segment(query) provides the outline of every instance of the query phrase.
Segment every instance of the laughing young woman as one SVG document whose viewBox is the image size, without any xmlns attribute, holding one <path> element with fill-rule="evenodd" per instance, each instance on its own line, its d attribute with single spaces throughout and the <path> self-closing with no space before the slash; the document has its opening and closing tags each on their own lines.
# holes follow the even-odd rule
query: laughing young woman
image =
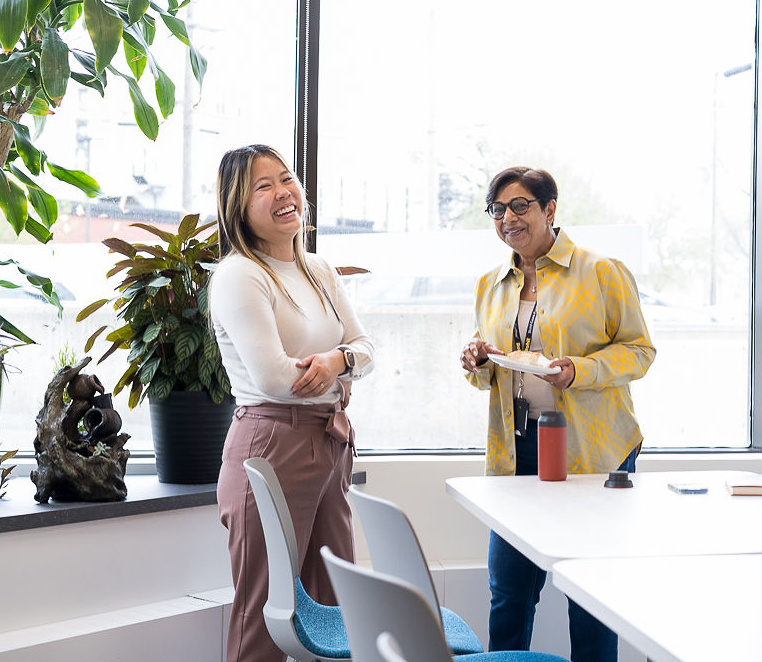
<svg viewBox="0 0 762 662">
<path fill-rule="evenodd" d="M 347 406 L 352 382 L 372 371 L 374 348 L 355 314 L 334 270 L 318 256 L 304 251 L 304 235 L 308 214 L 304 189 L 278 152 L 264 145 L 252 145 L 225 153 L 219 168 L 217 188 L 221 260 L 212 279 L 210 301 L 212 323 L 238 407 L 226 439 L 217 493 L 221 520 L 229 532 L 229 547 L 235 592 L 230 621 L 227 648 L 227 662 L 273 662 L 286 659 L 269 637 L 262 614 L 268 591 L 266 549 L 260 521 L 242 461 L 255 456 L 267 458 L 279 478 L 293 518 L 301 567 L 300 576 L 308 593 L 322 604 L 337 604 L 318 550 L 325 544 L 344 559 L 355 560 L 351 514 L 346 494 L 351 481 L 353 442 L 336 438 L 326 432 L 326 423 L 337 402 Z"/>
</svg>

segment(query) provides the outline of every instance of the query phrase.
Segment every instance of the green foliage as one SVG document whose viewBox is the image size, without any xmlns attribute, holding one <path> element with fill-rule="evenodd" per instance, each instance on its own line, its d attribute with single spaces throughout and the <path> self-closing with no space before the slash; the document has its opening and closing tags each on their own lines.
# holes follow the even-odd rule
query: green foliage
<svg viewBox="0 0 762 662">
<path fill-rule="evenodd" d="M 0 333 L 0 401 L 2 396 L 2 389 L 4 384 L 4 380 L 7 376 L 9 367 L 11 367 L 6 361 L 6 357 L 10 351 L 16 348 L 31 343 L 23 341 L 17 343 L 15 337 L 5 333 Z M 2 330 L 2 325 L 0 325 L 0 330 Z"/>
<path fill-rule="evenodd" d="M 17 454 L 18 450 L 16 449 L 0 454 L 0 500 L 4 497 L 6 492 L 2 490 L 7 486 L 11 472 L 15 469 L 15 465 L 9 466 L 2 466 L 5 462 Z"/>
<path fill-rule="evenodd" d="M 92 455 L 94 457 L 101 455 L 110 456 L 111 448 L 101 441 L 98 441 L 95 445 Z"/>
<path fill-rule="evenodd" d="M 100 192 L 97 182 L 84 173 L 53 165 L 43 151 L 34 146 L 27 129 L 20 121 L 24 113 L 47 114 L 50 108 L 60 105 L 67 92 L 69 80 L 94 89 L 104 96 L 109 73 L 125 79 L 138 126 L 149 139 L 156 140 L 159 128 L 158 115 L 141 90 L 138 82 L 146 66 L 155 80 L 156 102 L 163 118 L 168 117 L 175 107 L 175 86 L 169 76 L 157 63 L 150 49 L 155 36 L 157 19 L 164 24 L 170 35 L 187 47 L 194 75 L 201 85 L 206 69 L 206 61 L 189 40 L 185 23 L 176 16 L 182 5 L 170 0 L 168 9 L 144 0 L 71 0 L 67 2 L 47 2 L 43 0 L 0 0 L 0 42 L 5 52 L 0 55 L 0 120 L 6 126 L 0 126 L 0 210 L 17 235 L 26 229 L 43 242 L 50 239 L 49 231 L 57 216 L 57 211 L 50 203 L 50 198 L 35 178 L 47 169 L 52 175 L 93 197 Z M 70 48 L 64 34 L 82 22 L 92 42 L 92 52 Z M 123 73 L 116 68 L 113 58 L 122 47 L 131 73 Z"/>
<path fill-rule="evenodd" d="M 58 216 L 58 204 L 37 179 L 46 172 L 93 198 L 101 192 L 97 181 L 87 173 L 58 165 L 50 160 L 45 152 L 37 148 L 23 119 L 26 114 L 33 115 L 38 129 L 71 89 L 69 81 L 94 89 L 104 97 L 110 73 L 125 79 L 138 126 L 149 139 L 156 140 L 159 129 L 157 113 L 141 91 L 138 82 L 147 64 L 155 83 L 156 102 L 163 118 L 167 118 L 175 107 L 175 86 L 169 76 L 158 65 L 150 50 L 156 34 L 156 22 L 162 22 L 170 36 L 188 48 L 188 54 L 196 80 L 201 86 L 206 68 L 206 61 L 189 40 L 185 23 L 176 14 L 191 1 L 168 0 L 168 8 L 144 0 L 0 0 L 0 161 L 0 213 L 17 237 L 24 232 L 43 244 L 52 239 L 51 229 Z M 92 43 L 92 51 L 76 49 L 67 44 L 66 33 L 79 25 L 85 27 Z M 132 76 L 119 71 L 113 59 L 122 46 Z M 20 339 L 25 335 L 0 316 L 0 328 Z"/>
<path fill-rule="evenodd" d="M 79 360 L 76 350 L 71 347 L 67 341 L 58 351 L 54 363 L 54 368 L 56 373 L 61 369 L 67 366 L 74 366 Z"/>
<path fill-rule="evenodd" d="M 58 351 L 54 361 L 54 373 L 67 366 L 74 366 L 79 360 L 76 351 L 71 347 L 67 341 Z M 66 389 L 63 390 L 63 401 L 67 404 L 72 401 Z M 84 431 L 84 424 L 80 420 L 79 425 L 81 431 Z"/>
<path fill-rule="evenodd" d="M 44 300 L 58 308 L 59 317 L 62 311 L 62 306 L 50 279 L 39 275 L 21 266 L 16 260 L 0 260 L 0 267 L 14 267 L 38 293 L 42 296 Z M 13 347 L 28 344 L 34 344 L 35 341 L 15 326 L 0 313 L 0 329 L 3 333 L 0 337 L 0 361 L 7 351 Z M 20 288 L 18 284 L 0 277 L 0 287 L 11 289 Z M 21 342 L 17 344 L 12 344 L 6 341 L 14 339 Z"/>
<path fill-rule="evenodd" d="M 207 391 L 217 404 L 230 392 L 230 382 L 222 365 L 218 347 L 207 318 L 207 287 L 210 274 L 219 255 L 218 233 L 214 231 L 205 238 L 200 238 L 213 227 L 214 223 L 199 226 L 199 215 L 188 215 L 182 220 L 176 234 L 147 224 L 136 223 L 132 226 L 142 228 L 163 240 L 164 245 L 132 244 L 116 237 L 102 241 L 111 251 L 124 256 L 107 275 L 124 272 L 124 278 L 117 287 L 118 295 L 111 300 L 101 299 L 86 306 L 77 317 L 77 322 L 85 319 L 107 304 L 112 304 L 122 325 L 108 333 L 104 338 L 112 344 L 100 359 L 99 363 L 119 349 L 128 350 L 128 367 L 113 389 L 115 394 L 130 386 L 129 407 L 134 408 L 146 396 L 160 400 L 166 398 L 172 390 L 193 391 Z M 89 352 L 95 342 L 109 327 L 103 326 L 91 335 L 84 348 L 85 353 Z"/>
</svg>

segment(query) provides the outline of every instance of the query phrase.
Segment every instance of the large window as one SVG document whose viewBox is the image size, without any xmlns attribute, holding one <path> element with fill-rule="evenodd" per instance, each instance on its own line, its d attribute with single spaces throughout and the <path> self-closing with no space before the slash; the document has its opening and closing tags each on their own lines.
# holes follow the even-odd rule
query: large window
<svg viewBox="0 0 762 662">
<path fill-rule="evenodd" d="M 346 286 L 378 348 L 377 370 L 354 389 L 351 411 L 361 448 L 479 448 L 486 440 L 487 396 L 466 384 L 458 364 L 459 350 L 472 332 L 471 288 L 476 277 L 504 259 L 506 251 L 482 210 L 489 178 L 507 165 L 527 164 L 550 170 L 560 185 L 557 220 L 579 244 L 623 259 L 636 276 L 658 355 L 646 378 L 633 384 L 635 407 L 649 447 L 749 447 L 751 247 L 755 82 L 755 1 L 733 0 L 714 5 L 648 0 L 635 6 L 586 0 L 518 3 L 500 1 L 390 0 L 383 7 L 347 0 L 320 1 L 319 97 L 311 97 L 311 109 L 318 108 L 317 248 L 334 266 L 355 265 L 371 269 L 371 275 L 347 277 Z M 173 224 L 187 211 L 214 217 L 215 169 L 224 150 L 253 142 L 271 143 L 286 155 L 294 154 L 296 2 L 260 1 L 194 4 L 187 23 L 210 63 L 202 94 L 183 69 L 183 52 L 168 49 L 161 62 L 174 73 L 180 103 L 153 145 L 138 132 L 121 82 L 113 78 L 105 100 L 87 90 L 72 95 L 48 122 L 42 146 L 65 166 L 86 169 L 102 184 L 104 198 L 89 201 L 67 189 L 56 189 L 63 212 L 48 246 L 22 244 L 0 234 L 0 253 L 51 277 L 70 293 L 62 320 L 35 299 L 0 299 L 0 307 L 40 343 L 7 357 L 19 372 L 10 375 L 0 406 L 0 448 L 30 448 L 43 393 L 63 351 L 83 355 L 84 339 L 104 321 L 95 316 L 78 325 L 73 318 L 86 303 L 113 292 L 104 275 L 111 258 L 99 240 L 113 235 L 137 238 L 127 224 L 136 220 Z M 147 403 L 130 412 L 123 397 L 116 399 L 133 452 L 151 444 Z M 125 367 L 116 355 L 92 369 L 110 389 Z"/>
<path fill-rule="evenodd" d="M 53 278 L 66 298 L 63 318 L 59 322 L 52 307 L 27 296 L 7 298 L 12 291 L 0 289 L 0 305 L 4 314 L 39 343 L 8 355 L 9 375 L 0 405 L 0 448 L 31 449 L 35 433 L 34 419 L 41 406 L 45 388 L 59 366 L 62 354 L 83 358 L 85 340 L 95 329 L 109 321 L 107 309 L 79 324 L 74 321 L 78 311 L 97 298 L 113 296 L 115 282 L 106 282 L 107 267 L 116 259 L 99 241 L 114 236 L 152 243 L 152 235 L 128 225 L 139 220 L 174 228 L 185 213 L 197 213 L 212 219 L 216 216 L 215 185 L 217 167 L 224 151 L 255 142 L 271 144 L 284 154 L 293 154 L 294 91 L 296 6 L 292 3 L 263 0 L 229 3 L 194 2 L 182 17 L 187 23 L 194 42 L 210 62 L 201 92 L 190 74 L 185 50 L 169 42 L 158 27 L 155 51 L 160 65 L 172 76 L 177 86 L 178 106 L 162 126 L 154 144 L 137 129 L 126 87 L 116 76 L 110 76 L 105 99 L 71 81 L 65 102 L 48 121 L 39 142 L 53 160 L 66 167 L 84 169 L 97 179 L 105 195 L 90 201 L 71 187 L 50 185 L 59 202 L 62 214 L 53 229 L 55 239 L 45 247 L 28 240 L 17 242 L 3 221 L 0 237 L 0 258 L 12 257 L 29 268 Z M 115 406 L 124 420 L 123 430 L 133 436 L 128 445 L 133 453 L 151 448 L 148 402 L 130 412 L 125 392 L 115 399 Z M 85 371 L 95 373 L 110 391 L 126 367 L 126 353 L 117 353 L 100 365 L 93 365 L 109 345 L 101 342 L 89 354 L 95 360 Z M 128 71 L 122 55 L 117 53 L 113 64 L 123 71 Z M 151 80 L 146 81 L 146 98 L 152 98 Z M 14 273 L 6 267 L 0 277 L 10 279 Z"/>
<path fill-rule="evenodd" d="M 466 447 L 485 443 L 487 397 L 463 381 L 457 354 L 471 332 L 470 289 L 474 278 L 504 259 L 506 252 L 483 211 L 486 186 L 491 176 L 508 165 L 530 165 L 550 170 L 560 185 L 557 221 L 580 244 L 623 260 L 635 274 L 658 354 L 647 376 L 631 386 L 647 447 L 749 447 L 749 339 L 752 151 L 755 68 L 755 2 L 740 0 L 714 5 L 649 0 L 636 6 L 586 0 L 521 3 L 487 0 L 468 2 L 391 0 L 383 9 L 349 0 L 321 0 L 318 250 L 336 264 L 368 267 L 374 274 L 347 279 L 367 326 L 378 343 L 378 371 L 355 389 L 354 418 L 375 444 L 385 447 Z"/>
</svg>

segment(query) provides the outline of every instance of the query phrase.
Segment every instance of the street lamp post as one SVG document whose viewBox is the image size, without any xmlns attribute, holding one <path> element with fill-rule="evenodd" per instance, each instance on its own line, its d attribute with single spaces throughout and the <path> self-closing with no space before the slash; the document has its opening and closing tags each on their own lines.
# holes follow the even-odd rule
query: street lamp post
<svg viewBox="0 0 762 662">
<path fill-rule="evenodd" d="M 712 173 L 711 206 L 710 245 L 710 268 L 709 301 L 710 307 L 717 304 L 717 272 L 716 249 L 717 216 L 716 209 L 717 169 L 717 88 L 718 76 L 721 72 L 723 77 L 728 78 L 751 69 L 752 64 L 745 64 L 720 72 L 716 72 L 714 76 L 712 128 L 713 126 L 712 147 Z"/>
</svg>

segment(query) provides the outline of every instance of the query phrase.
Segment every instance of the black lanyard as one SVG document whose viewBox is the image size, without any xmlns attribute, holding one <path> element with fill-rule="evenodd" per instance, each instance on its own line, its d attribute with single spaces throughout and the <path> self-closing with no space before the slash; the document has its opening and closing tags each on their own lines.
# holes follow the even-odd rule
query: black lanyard
<svg viewBox="0 0 762 662">
<path fill-rule="evenodd" d="M 531 338 L 536 317 L 537 309 L 537 303 L 536 300 L 528 322 L 526 332 L 523 350 L 529 351 L 531 342 Z M 513 328 L 513 339 L 516 350 L 522 350 L 522 343 L 518 327 L 518 313 Z"/>
</svg>

